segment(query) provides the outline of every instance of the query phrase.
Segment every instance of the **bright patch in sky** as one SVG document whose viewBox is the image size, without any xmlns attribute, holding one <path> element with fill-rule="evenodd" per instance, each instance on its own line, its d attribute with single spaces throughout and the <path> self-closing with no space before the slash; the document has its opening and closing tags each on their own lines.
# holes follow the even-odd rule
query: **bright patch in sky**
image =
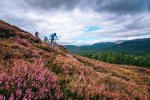
<svg viewBox="0 0 150 100">
<path fill-rule="evenodd" d="M 93 25 L 91 26 L 86 27 L 85 31 L 84 29 L 85 32 L 96 31 L 102 29 L 102 27 L 96 25 Z"/>
</svg>

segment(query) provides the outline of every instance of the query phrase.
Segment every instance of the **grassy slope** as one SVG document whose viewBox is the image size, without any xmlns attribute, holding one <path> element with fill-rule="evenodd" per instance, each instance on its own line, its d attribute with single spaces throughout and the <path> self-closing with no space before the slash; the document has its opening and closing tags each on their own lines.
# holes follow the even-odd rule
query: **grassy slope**
<svg viewBox="0 0 150 100">
<path fill-rule="evenodd" d="M 59 77 L 60 83 L 65 94 L 65 95 L 73 97 L 77 99 L 79 99 L 79 95 L 84 97 L 86 99 L 98 99 L 102 98 L 111 99 L 116 99 L 120 98 L 125 99 L 141 99 L 148 100 L 150 97 L 150 69 L 136 67 L 134 66 L 128 66 L 122 65 L 110 64 L 95 60 L 86 58 L 78 55 L 74 55 L 67 52 L 61 45 L 59 50 L 52 49 L 47 43 L 41 42 L 33 36 L 27 32 L 26 32 L 8 24 L 2 21 L 0 21 L 0 72 L 2 72 L 7 69 L 9 69 L 12 67 L 16 67 L 14 63 L 33 63 L 39 59 L 41 59 L 44 64 L 44 66 L 53 71 Z M 70 92 L 71 90 L 72 94 Z"/>
</svg>

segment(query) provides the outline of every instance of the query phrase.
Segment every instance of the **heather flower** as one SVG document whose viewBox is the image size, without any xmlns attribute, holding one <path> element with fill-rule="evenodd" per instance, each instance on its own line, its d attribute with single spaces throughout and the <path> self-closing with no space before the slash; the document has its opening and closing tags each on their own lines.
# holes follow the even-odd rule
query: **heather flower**
<svg viewBox="0 0 150 100">
<path fill-rule="evenodd" d="M 16 91 L 16 95 L 17 97 L 21 97 L 22 91 L 22 90 L 18 88 Z M 20 85 L 20 84 L 19 83 L 19 85 Z"/>
<path fill-rule="evenodd" d="M 29 99 L 50 99 L 50 98 L 54 99 L 58 99 L 62 98 L 63 95 L 60 89 L 60 87 L 58 83 L 58 79 L 56 75 L 47 69 L 45 68 L 43 68 L 43 64 L 40 65 L 40 64 L 37 65 L 36 63 L 31 65 L 32 64 L 28 64 L 22 63 L 22 65 L 18 65 L 17 67 L 12 68 L 12 72 L 8 72 L 6 73 L 4 72 L 0 73 L 0 88 L 2 92 L 2 95 L 0 95 L 0 100 L 2 99 L 9 98 L 9 100 L 20 99 L 28 100 Z M 8 94 L 5 94 L 6 93 Z"/>
<path fill-rule="evenodd" d="M 5 100 L 6 99 L 5 96 L 0 94 L 0 100 Z"/>
<path fill-rule="evenodd" d="M 9 100 L 14 100 L 14 95 L 15 94 L 11 93 L 11 97 L 10 95 Z"/>
</svg>

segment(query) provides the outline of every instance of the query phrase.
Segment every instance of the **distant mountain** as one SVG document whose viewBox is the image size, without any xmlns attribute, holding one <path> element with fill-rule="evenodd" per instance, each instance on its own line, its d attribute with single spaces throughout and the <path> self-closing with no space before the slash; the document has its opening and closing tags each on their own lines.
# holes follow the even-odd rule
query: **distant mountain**
<svg viewBox="0 0 150 100">
<path fill-rule="evenodd" d="M 115 41 L 114 43 L 119 44 L 127 41 L 129 40 L 117 40 L 119 41 Z"/>
<path fill-rule="evenodd" d="M 116 43 L 108 42 L 104 43 L 98 43 L 91 45 L 78 46 L 72 45 L 65 45 L 66 48 L 70 51 L 75 53 L 84 52 L 89 52 L 98 51 L 105 48 L 111 47 L 116 45 Z"/>
<path fill-rule="evenodd" d="M 130 53 L 145 54 L 150 54 L 150 38 L 146 38 L 142 39 L 137 39 L 124 42 L 114 46 L 102 49 L 102 51 L 110 51 L 125 52 Z"/>
<path fill-rule="evenodd" d="M 138 39 L 132 40 L 127 41 L 123 40 L 113 43 L 114 42 L 98 43 L 92 45 L 78 46 L 80 47 L 73 45 L 66 45 L 65 47 L 72 52 L 76 53 L 91 52 L 101 52 L 99 51 L 105 52 L 109 51 L 120 52 L 132 53 L 139 54 L 150 54 L 150 38 L 146 38 L 142 39 Z"/>
</svg>

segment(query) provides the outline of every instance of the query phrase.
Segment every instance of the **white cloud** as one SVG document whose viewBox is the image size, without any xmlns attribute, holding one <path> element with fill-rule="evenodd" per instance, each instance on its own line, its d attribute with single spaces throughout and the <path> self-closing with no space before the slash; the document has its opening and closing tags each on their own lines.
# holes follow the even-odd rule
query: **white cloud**
<svg viewBox="0 0 150 100">
<path fill-rule="evenodd" d="M 49 36 L 50 33 L 55 32 L 58 34 L 59 40 L 58 42 L 61 44 L 77 44 L 75 45 L 92 44 L 98 42 L 109 41 L 113 41 L 121 39 L 126 39 L 146 37 L 150 37 L 148 34 L 150 33 L 150 16 L 149 12 L 147 12 L 135 15 L 128 15 L 128 14 L 123 16 L 121 15 L 116 15 L 115 13 L 101 12 L 95 12 L 91 9 L 83 10 L 77 7 L 72 10 L 68 11 L 63 10 L 59 9 L 48 10 L 44 11 L 44 10 L 35 9 L 29 5 L 23 0 L 22 1 L 18 0 L 2 0 L 0 6 L 1 6 L 0 11 L 1 11 L 0 16 L 0 18 L 5 20 L 22 28 L 34 34 L 35 31 L 39 31 L 41 34 L 41 39 L 45 36 Z M 102 29 L 95 31 L 90 32 L 86 32 L 84 31 L 86 27 L 92 25 L 97 25 L 102 27 Z"/>
</svg>

